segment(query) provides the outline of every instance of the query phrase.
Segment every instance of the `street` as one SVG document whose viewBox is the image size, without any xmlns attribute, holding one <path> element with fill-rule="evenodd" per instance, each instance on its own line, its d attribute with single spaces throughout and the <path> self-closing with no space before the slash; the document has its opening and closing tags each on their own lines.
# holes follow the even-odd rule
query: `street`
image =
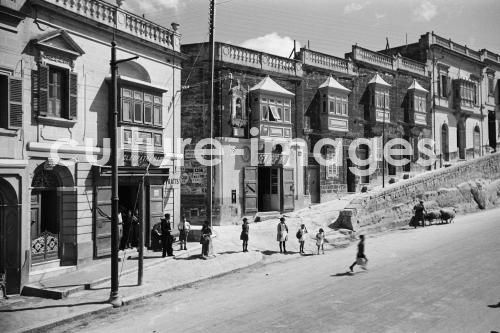
<svg viewBox="0 0 500 333">
<path fill-rule="evenodd" d="M 92 316 L 52 329 L 56 332 L 276 332 L 285 330 L 291 332 L 492 332 L 500 330 L 500 208 L 459 217 L 452 224 L 401 230 L 368 236 L 366 242 L 366 254 L 369 260 L 367 272 L 355 267 L 355 274 L 346 273 L 356 254 L 356 245 L 330 251 L 323 255 L 285 255 L 274 252 L 271 256 L 282 256 L 285 260 L 250 268 L 219 278 L 197 283 L 188 288 L 165 293 L 160 296 L 98 316 Z"/>
</svg>

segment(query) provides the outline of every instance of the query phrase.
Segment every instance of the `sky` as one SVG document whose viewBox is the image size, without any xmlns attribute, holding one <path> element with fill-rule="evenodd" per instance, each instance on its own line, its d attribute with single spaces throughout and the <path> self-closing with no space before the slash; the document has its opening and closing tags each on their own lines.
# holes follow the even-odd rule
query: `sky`
<svg viewBox="0 0 500 333">
<path fill-rule="evenodd" d="M 500 13 L 500 0 L 368 0 L 364 1 L 326 0 L 216 0 L 215 33 L 215 40 L 288 57 L 293 49 L 294 39 L 299 47 L 309 45 L 310 49 L 343 58 L 345 53 L 350 52 L 354 44 L 373 50 L 385 49 L 387 37 L 390 47 L 417 42 L 421 34 L 433 31 L 438 35 L 477 50 L 485 48 L 500 55 L 500 21 L 497 17 Z M 123 8 L 144 16 L 148 19 L 167 27 L 173 22 L 180 24 L 179 31 L 182 35 L 181 44 L 208 42 L 208 24 L 209 0 L 125 0 Z"/>
</svg>

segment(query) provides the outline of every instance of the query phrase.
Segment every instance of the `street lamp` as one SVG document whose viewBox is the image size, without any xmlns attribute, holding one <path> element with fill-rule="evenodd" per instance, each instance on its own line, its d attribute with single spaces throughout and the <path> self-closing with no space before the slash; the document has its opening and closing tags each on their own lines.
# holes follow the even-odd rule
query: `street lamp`
<svg viewBox="0 0 500 333">
<path fill-rule="evenodd" d="M 136 56 L 126 59 L 116 60 L 116 43 L 113 34 L 113 39 L 111 43 L 111 62 L 110 60 L 112 88 L 111 89 L 111 122 L 110 126 L 111 142 L 111 160 L 112 166 L 111 170 L 112 176 L 112 195 L 111 202 L 112 206 L 111 225 L 111 289 L 109 301 L 114 307 L 118 307 L 122 305 L 122 301 L 118 291 L 119 286 L 118 275 L 118 262 L 119 240 L 118 220 L 119 210 L 118 181 L 118 166 L 117 161 L 118 157 L 117 136 L 118 119 L 117 94 L 118 87 L 117 78 L 117 74 L 118 64 L 140 58 Z"/>
</svg>

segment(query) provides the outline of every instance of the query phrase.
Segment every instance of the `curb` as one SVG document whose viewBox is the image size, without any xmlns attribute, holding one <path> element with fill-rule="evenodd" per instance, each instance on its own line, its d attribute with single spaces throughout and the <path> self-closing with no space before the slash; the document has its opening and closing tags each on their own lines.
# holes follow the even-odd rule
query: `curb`
<svg viewBox="0 0 500 333">
<path fill-rule="evenodd" d="M 200 282 L 221 277 L 227 275 L 231 274 L 244 269 L 252 267 L 261 263 L 265 256 L 260 252 L 260 258 L 255 262 L 251 264 L 208 276 L 198 280 L 171 286 L 145 294 L 134 297 L 126 297 L 122 298 L 122 307 L 131 305 L 148 298 L 150 298 L 166 292 L 187 287 Z M 35 326 L 18 330 L 14 332 L 44 332 L 50 329 L 70 322 L 76 320 L 78 320 L 90 315 L 106 313 L 115 309 L 110 303 L 103 303 L 101 309 L 95 309 L 72 316 L 68 316 L 64 318 L 53 321 L 49 321 Z"/>
</svg>

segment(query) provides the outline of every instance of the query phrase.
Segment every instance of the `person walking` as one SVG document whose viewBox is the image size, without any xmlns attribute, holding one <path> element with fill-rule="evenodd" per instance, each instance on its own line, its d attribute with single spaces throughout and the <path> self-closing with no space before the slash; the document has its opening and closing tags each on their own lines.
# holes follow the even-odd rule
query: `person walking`
<svg viewBox="0 0 500 333">
<path fill-rule="evenodd" d="M 191 226 L 189 222 L 187 221 L 185 216 L 183 214 L 181 221 L 178 226 L 179 233 L 180 249 L 181 250 L 187 250 L 187 240 L 188 236 Z"/>
<path fill-rule="evenodd" d="M 132 219 L 132 214 L 130 209 L 126 209 L 123 211 L 122 218 L 122 222 L 123 230 L 122 237 L 120 243 L 120 250 L 124 250 L 128 248 L 130 248 L 130 234 Z"/>
<path fill-rule="evenodd" d="M 324 231 L 321 227 L 316 235 L 317 255 L 318 254 L 319 256 L 320 249 L 322 250 L 322 254 L 324 254 Z"/>
<path fill-rule="evenodd" d="M 212 231 L 209 225 L 209 221 L 205 221 L 201 231 L 201 237 L 200 242 L 202 245 L 202 252 L 201 254 L 203 259 L 207 259 L 213 252 L 211 234 L 212 236 Z"/>
<path fill-rule="evenodd" d="M 2 290 L 3 298 L 5 299 L 9 299 L 9 297 L 7 295 L 6 287 L 7 279 L 5 268 L 0 271 L 0 289 Z"/>
<path fill-rule="evenodd" d="M 277 240 L 279 243 L 280 249 L 280 253 L 287 253 L 286 248 L 286 242 L 288 239 L 288 227 L 285 222 L 285 218 L 281 216 L 280 221 L 280 222 L 277 226 Z"/>
<path fill-rule="evenodd" d="M 368 261 L 367 257 L 365 255 L 365 236 L 360 234 L 359 239 L 360 237 L 360 241 L 358 244 L 358 249 L 356 259 L 356 261 L 349 267 L 351 272 L 353 272 L 353 269 L 355 265 L 360 265 L 363 269 L 367 270 L 366 265 Z"/>
<path fill-rule="evenodd" d="M 249 227 L 248 220 L 247 218 L 243 218 L 242 230 L 240 236 L 240 240 L 242 240 L 243 252 L 248 252 L 247 246 L 248 248 L 249 232 Z"/>
<path fill-rule="evenodd" d="M 304 254 L 305 235 L 306 234 L 308 233 L 308 231 L 305 225 L 306 224 L 301 224 L 300 228 L 299 229 L 296 234 L 296 238 L 297 237 L 299 241 L 300 247 L 299 254 Z"/>
<path fill-rule="evenodd" d="M 420 223 L 421 220 L 423 228 L 425 225 L 425 215 L 424 215 L 426 212 L 424 205 L 424 203 L 421 199 L 418 204 L 414 206 L 413 210 L 414 212 L 414 221 L 413 221 L 415 229 Z"/>
<path fill-rule="evenodd" d="M 139 218 L 139 210 L 140 209 L 136 208 L 131 218 L 130 237 L 131 246 L 134 247 L 138 247 L 139 241 L 139 229 L 141 225 Z"/>
<path fill-rule="evenodd" d="M 166 213 L 164 219 L 161 219 L 161 230 L 162 252 L 162 257 L 166 257 L 166 255 L 171 256 L 173 256 L 172 240 L 171 231 L 170 214 Z"/>
</svg>

